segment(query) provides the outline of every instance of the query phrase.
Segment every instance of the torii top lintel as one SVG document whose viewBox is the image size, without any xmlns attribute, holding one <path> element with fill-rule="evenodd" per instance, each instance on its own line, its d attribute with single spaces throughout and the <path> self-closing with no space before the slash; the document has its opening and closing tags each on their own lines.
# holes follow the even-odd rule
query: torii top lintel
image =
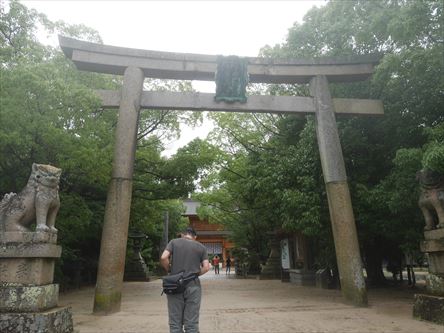
<svg viewBox="0 0 444 333">
<path fill-rule="evenodd" d="M 143 69 L 145 77 L 164 79 L 193 80 L 214 80 L 217 64 L 217 55 L 209 55 L 166 52 L 145 50 L 112 46 L 82 41 L 66 37 L 59 36 L 59 43 L 66 56 L 71 59 L 79 70 L 83 70 L 109 74 L 122 75 L 127 67 L 132 66 Z M 361 56 L 334 58 L 321 58 L 308 60 L 296 59 L 248 58 L 249 82 L 274 83 L 308 83 L 313 76 L 325 75 L 329 82 L 342 82 L 363 81 L 373 74 L 374 67 L 379 61 L 380 55 L 367 55 Z"/>
</svg>

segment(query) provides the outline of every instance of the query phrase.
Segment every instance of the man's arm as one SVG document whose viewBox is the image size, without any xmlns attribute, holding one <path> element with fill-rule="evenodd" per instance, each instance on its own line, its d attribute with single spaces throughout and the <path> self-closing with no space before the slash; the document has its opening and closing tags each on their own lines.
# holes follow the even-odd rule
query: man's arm
<svg viewBox="0 0 444 333">
<path fill-rule="evenodd" d="M 206 273 L 210 270 L 210 267 L 209 260 L 207 259 L 205 260 L 201 263 L 201 269 L 199 275 L 202 275 Z"/>
<path fill-rule="evenodd" d="M 170 261 L 169 263 L 170 252 L 168 250 L 164 250 L 164 251 L 161 256 L 160 261 L 161 266 L 162 266 L 168 274 L 169 268 Z"/>
</svg>

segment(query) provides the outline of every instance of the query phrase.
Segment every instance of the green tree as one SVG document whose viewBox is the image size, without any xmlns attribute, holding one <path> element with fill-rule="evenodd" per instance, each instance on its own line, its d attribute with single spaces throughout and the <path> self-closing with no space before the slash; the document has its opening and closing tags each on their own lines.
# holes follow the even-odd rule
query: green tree
<svg viewBox="0 0 444 333">
<path fill-rule="evenodd" d="M 0 7 L 0 55 L 2 63 L 0 67 L 1 80 L 0 99 L 0 196 L 11 191 L 18 192 L 23 188 L 29 176 L 32 163 L 52 164 L 63 170 L 60 186 L 61 207 L 56 226 L 59 230 L 59 240 L 63 248 L 61 272 L 67 271 L 73 262 L 81 262 L 93 282 L 100 245 L 101 231 L 108 184 L 111 174 L 116 110 L 102 109 L 93 89 L 120 89 L 122 78 L 112 76 L 78 71 L 60 50 L 41 44 L 36 37 L 38 29 L 44 29 L 49 34 L 59 33 L 72 37 L 100 43 L 101 39 L 97 32 L 80 25 L 69 25 L 63 22 L 51 22 L 42 14 L 27 8 L 17 1 L 10 1 L 7 7 Z M 212 162 L 203 159 L 198 148 L 191 145 L 170 158 L 163 157 L 163 138 L 172 139 L 180 134 L 179 123 L 197 124 L 201 119 L 201 114 L 188 112 L 174 112 L 170 110 L 144 110 L 140 116 L 134 183 L 134 197 L 131 215 L 130 227 L 148 233 L 145 254 L 149 262 L 157 261 L 159 241 L 161 237 L 162 215 L 166 209 L 170 212 L 172 234 L 180 226 L 182 205 L 178 200 L 194 190 L 194 181 L 202 167 Z M 192 89 L 189 82 L 146 80 L 144 89 L 184 91 Z M 69 274 L 59 274 L 58 279 L 69 284 Z"/>
<path fill-rule="evenodd" d="M 422 167 L 443 170 L 442 131 L 444 108 L 443 5 L 441 1 L 357 1 L 330 1 L 324 7 L 310 9 L 301 25 L 296 23 L 290 28 L 286 42 L 272 47 L 266 46 L 259 52 L 262 57 L 307 58 L 325 56 L 348 56 L 380 53 L 381 60 L 372 79 L 365 82 L 348 84 L 329 84 L 333 97 L 374 98 L 383 100 L 385 113 L 381 118 L 337 117 L 361 245 L 368 276 L 372 283 L 381 283 L 384 279 L 381 268 L 382 260 L 401 255 L 400 251 L 417 250 L 421 238 L 423 222 L 417 204 L 417 185 L 414 174 Z M 316 235 L 319 247 L 332 250 L 327 204 L 315 140 L 313 123 L 309 117 L 306 121 L 287 116 L 220 115 L 215 117 L 218 145 L 227 153 L 226 162 L 230 170 L 229 174 L 221 169 L 213 190 L 208 196 L 208 202 L 215 207 L 227 202 L 234 208 L 239 207 L 244 211 L 257 213 L 255 221 L 265 221 L 254 226 L 264 231 L 280 227 L 286 230 L 299 230 L 309 235 Z M 307 94 L 307 86 L 273 85 L 264 88 L 270 94 Z M 235 218 L 225 214 L 222 209 L 220 213 L 233 224 L 247 225 L 240 212 Z M 324 254 L 319 251 L 319 263 Z"/>
</svg>

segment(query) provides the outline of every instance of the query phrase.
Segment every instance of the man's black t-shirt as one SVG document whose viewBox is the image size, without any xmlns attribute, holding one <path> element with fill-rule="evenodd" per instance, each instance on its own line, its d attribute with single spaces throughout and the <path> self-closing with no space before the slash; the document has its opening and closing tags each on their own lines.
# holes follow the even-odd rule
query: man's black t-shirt
<svg viewBox="0 0 444 333">
<path fill-rule="evenodd" d="M 208 260 L 208 257 L 206 247 L 197 241 L 186 238 L 177 238 L 179 239 L 174 239 L 169 242 L 166 248 L 167 251 L 169 251 L 172 257 L 171 274 L 176 274 L 183 271 L 185 274 L 192 273 L 199 273 L 201 269 L 201 264 L 204 260 Z"/>
</svg>

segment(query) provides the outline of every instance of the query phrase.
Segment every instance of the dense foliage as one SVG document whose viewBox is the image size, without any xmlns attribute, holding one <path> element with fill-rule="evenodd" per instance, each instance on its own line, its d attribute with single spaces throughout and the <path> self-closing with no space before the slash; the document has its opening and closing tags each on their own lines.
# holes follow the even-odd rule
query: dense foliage
<svg viewBox="0 0 444 333">
<path fill-rule="evenodd" d="M 289 30 L 285 44 L 263 47 L 259 56 L 302 58 L 325 56 L 348 56 L 380 53 L 381 60 L 371 80 L 359 83 L 330 85 L 333 97 L 371 98 L 383 100 L 385 112 L 384 117 L 337 117 L 361 248 L 369 279 L 376 283 L 383 281 L 381 266 L 383 260 L 399 259 L 402 252 L 417 253 L 423 227 L 423 219 L 417 206 L 418 190 L 415 174 L 422 167 L 444 173 L 444 92 L 443 1 L 414 0 L 356 1 L 331 1 L 308 12 L 301 24 L 295 23 Z M 210 216 L 211 221 L 223 223 L 231 230 L 237 245 L 248 249 L 252 268 L 267 257 L 269 233 L 278 230 L 288 232 L 301 231 L 312 239 L 317 265 L 334 267 L 335 261 L 327 201 L 317 146 L 313 116 L 302 117 L 285 115 L 216 113 L 211 116 L 216 126 L 207 141 L 195 140 L 168 159 L 162 155 L 164 139 L 178 136 L 180 122 L 197 123 L 201 118 L 193 113 L 149 110 L 141 113 L 135 169 L 130 227 L 147 233 L 144 255 L 152 266 L 157 260 L 164 212 L 169 211 L 173 234 L 181 222 L 182 205 L 177 199 L 200 188 L 194 196 L 205 204 L 199 213 Z M 0 195 L 20 191 L 26 182 L 33 162 L 54 165 L 63 169 L 60 190 L 62 205 L 57 221 L 60 242 L 64 248 L 59 279 L 69 279 L 69 269 L 80 263 L 90 275 L 82 278 L 93 281 L 97 263 L 107 186 L 110 180 L 116 110 L 103 110 L 92 89 L 119 89 L 122 78 L 77 71 L 58 49 L 41 44 L 36 37 L 39 30 L 101 43 L 98 33 L 84 26 L 54 22 L 15 1 L 0 9 Z M 251 94 L 308 95 L 307 85 L 256 85 L 249 88 Z M 146 89 L 190 90 L 189 82 L 146 80 Z"/>
<path fill-rule="evenodd" d="M 0 198 L 6 193 L 20 191 L 26 183 L 31 171 L 31 163 L 52 164 L 63 170 L 60 188 L 61 206 L 56 225 L 59 231 L 59 241 L 63 247 L 62 262 L 57 278 L 63 283 L 69 284 L 73 269 L 82 264 L 85 280 L 94 281 L 99 249 L 107 187 L 111 174 L 116 110 L 103 110 L 92 89 L 119 89 L 122 78 L 78 71 L 59 49 L 44 45 L 36 37 L 39 30 L 51 35 L 58 33 L 63 35 L 100 43 L 101 39 L 97 32 L 83 26 L 73 26 L 60 22 L 51 22 L 45 16 L 27 8 L 15 0 L 0 8 L 0 56 L 1 60 L 0 121 Z M 193 124 L 200 121 L 200 115 L 188 112 L 148 110 L 141 112 L 135 168 L 133 200 L 130 228 L 145 232 L 148 236 L 143 254 L 152 268 L 157 261 L 162 231 L 164 211 L 169 211 L 171 236 L 175 234 L 183 221 L 181 197 L 185 197 L 194 190 L 196 180 L 202 167 L 212 162 L 196 155 L 196 146 L 185 147 L 170 158 L 162 156 L 164 138 L 171 139 L 179 135 L 179 124 L 184 121 Z M 190 89 L 190 82 L 147 80 L 144 89 L 181 91 Z"/>
<path fill-rule="evenodd" d="M 442 172 L 444 165 L 443 147 L 444 105 L 443 3 L 439 1 L 330 1 L 325 6 L 311 9 L 306 15 L 302 24 L 295 23 L 289 30 L 286 42 L 280 45 L 263 47 L 261 57 L 278 57 L 307 58 L 325 56 L 348 56 L 380 53 L 381 60 L 371 80 L 359 83 L 330 85 L 333 97 L 367 98 L 382 99 L 386 115 L 382 117 L 337 117 L 362 252 L 369 279 L 377 284 L 383 280 L 381 268 L 383 260 L 399 260 L 403 252 L 418 253 L 419 242 L 422 236 L 423 220 L 417 205 L 418 189 L 414 174 L 423 167 Z M 292 116 L 245 115 L 220 114 L 213 117 L 217 125 L 213 138 L 215 144 L 221 147 L 225 161 L 217 175 L 210 178 L 208 184 L 209 192 L 197 196 L 211 206 L 201 211 L 229 225 L 237 242 L 262 256 L 266 255 L 266 231 L 280 230 L 289 231 L 299 230 L 314 239 L 318 265 L 335 265 L 327 201 L 317 147 L 313 117 L 299 118 Z M 251 87 L 270 94 L 291 95 L 307 95 L 307 86 L 281 86 Z"/>
</svg>

